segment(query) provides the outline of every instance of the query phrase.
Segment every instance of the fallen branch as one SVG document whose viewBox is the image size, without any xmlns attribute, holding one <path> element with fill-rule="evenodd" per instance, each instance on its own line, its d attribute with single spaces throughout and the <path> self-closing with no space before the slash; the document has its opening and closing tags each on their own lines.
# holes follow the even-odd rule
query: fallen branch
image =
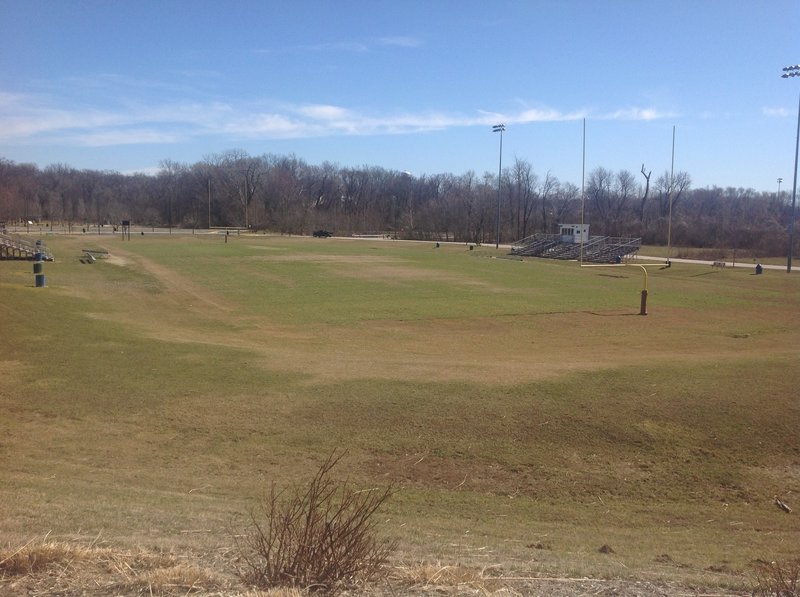
<svg viewBox="0 0 800 597">
<path fill-rule="evenodd" d="M 791 513 L 792 509 L 783 501 L 776 496 L 775 497 L 775 503 L 777 507 L 787 513 Z"/>
</svg>

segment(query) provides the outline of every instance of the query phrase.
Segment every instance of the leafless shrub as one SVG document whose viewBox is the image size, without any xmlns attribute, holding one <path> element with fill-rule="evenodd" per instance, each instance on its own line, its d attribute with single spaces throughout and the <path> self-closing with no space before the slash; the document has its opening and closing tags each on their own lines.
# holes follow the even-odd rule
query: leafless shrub
<svg viewBox="0 0 800 597">
<path fill-rule="evenodd" d="M 755 587 L 753 591 L 753 596 L 772 597 L 800 597 L 800 558 L 783 562 L 758 562 L 755 566 Z"/>
<path fill-rule="evenodd" d="M 308 485 L 279 490 L 274 483 L 259 504 L 251 513 L 251 528 L 237 544 L 244 566 L 240 573 L 242 580 L 257 587 L 299 587 L 307 590 L 332 592 L 340 588 L 376 580 L 385 574 L 384 563 L 394 547 L 394 543 L 379 543 L 374 536 L 376 511 L 397 491 L 393 488 L 357 490 L 348 482 L 338 482 L 331 479 L 331 471 L 345 454 L 333 453 L 321 466 Z"/>
</svg>

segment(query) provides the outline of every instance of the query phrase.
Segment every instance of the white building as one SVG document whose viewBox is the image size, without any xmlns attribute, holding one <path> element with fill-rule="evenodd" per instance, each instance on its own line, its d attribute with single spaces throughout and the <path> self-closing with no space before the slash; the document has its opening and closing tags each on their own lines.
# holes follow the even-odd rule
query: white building
<svg viewBox="0 0 800 597">
<path fill-rule="evenodd" d="M 576 244 L 589 241 L 589 224 L 559 224 L 559 233 L 561 237 L 561 241 L 567 243 L 576 243 Z"/>
</svg>

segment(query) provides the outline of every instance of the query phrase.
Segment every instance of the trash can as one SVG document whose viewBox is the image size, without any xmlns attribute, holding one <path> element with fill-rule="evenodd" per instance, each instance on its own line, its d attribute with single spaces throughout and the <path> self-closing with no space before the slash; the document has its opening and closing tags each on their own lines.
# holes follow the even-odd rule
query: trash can
<svg viewBox="0 0 800 597">
<path fill-rule="evenodd" d="M 40 273 L 35 275 L 35 287 L 39 288 L 44 287 L 46 286 L 46 282 L 45 275 Z"/>
</svg>

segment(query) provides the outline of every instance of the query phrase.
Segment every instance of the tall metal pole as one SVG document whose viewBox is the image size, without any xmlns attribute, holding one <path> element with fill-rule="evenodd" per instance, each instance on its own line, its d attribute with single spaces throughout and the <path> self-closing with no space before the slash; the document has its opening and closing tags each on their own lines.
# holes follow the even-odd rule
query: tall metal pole
<svg viewBox="0 0 800 597">
<path fill-rule="evenodd" d="M 798 113 L 795 154 L 792 199 L 792 206 L 790 214 L 789 231 L 789 243 L 787 257 L 787 273 L 791 273 L 794 238 L 794 230 L 796 215 L 796 201 L 797 181 L 798 159 L 798 150 L 800 150 L 800 97 L 798 100 Z M 787 78 L 800 76 L 800 65 L 794 65 L 783 68 L 784 73 L 781 78 Z"/>
<path fill-rule="evenodd" d="M 800 97 L 798 100 L 798 114 L 796 140 L 796 145 L 794 169 L 792 197 L 792 206 L 790 215 L 789 230 L 789 241 L 787 261 L 787 273 L 791 273 L 792 265 L 792 260 L 794 240 L 794 230 L 796 215 L 795 216 L 796 202 L 797 181 L 798 159 L 798 151 L 800 148 Z"/>
<path fill-rule="evenodd" d="M 580 263 L 582 266 L 583 259 L 584 237 L 584 223 L 585 201 L 585 166 L 586 144 L 586 120 L 584 117 L 583 122 L 582 160 L 581 208 L 580 253 L 579 265 Z"/>
<path fill-rule="evenodd" d="M 500 146 L 499 159 L 498 182 L 497 215 L 496 213 L 496 249 L 499 249 L 500 231 L 500 210 L 501 194 L 502 172 L 502 153 L 503 133 L 505 130 L 505 124 L 493 125 L 493 132 L 500 132 Z"/>
<path fill-rule="evenodd" d="M 671 231 L 672 209 L 673 198 L 674 180 L 674 166 L 675 144 L 675 125 L 673 125 L 672 146 L 671 170 L 670 177 L 669 202 L 668 231 L 668 240 L 667 261 L 669 261 L 671 257 Z"/>
<path fill-rule="evenodd" d="M 247 176 L 245 173 L 245 194 L 244 198 L 245 222 L 245 226 L 248 231 L 249 229 L 249 219 L 248 208 L 249 186 Z"/>
<path fill-rule="evenodd" d="M 211 227 L 211 182 L 209 177 L 208 182 L 208 228 L 210 231 Z"/>
</svg>

